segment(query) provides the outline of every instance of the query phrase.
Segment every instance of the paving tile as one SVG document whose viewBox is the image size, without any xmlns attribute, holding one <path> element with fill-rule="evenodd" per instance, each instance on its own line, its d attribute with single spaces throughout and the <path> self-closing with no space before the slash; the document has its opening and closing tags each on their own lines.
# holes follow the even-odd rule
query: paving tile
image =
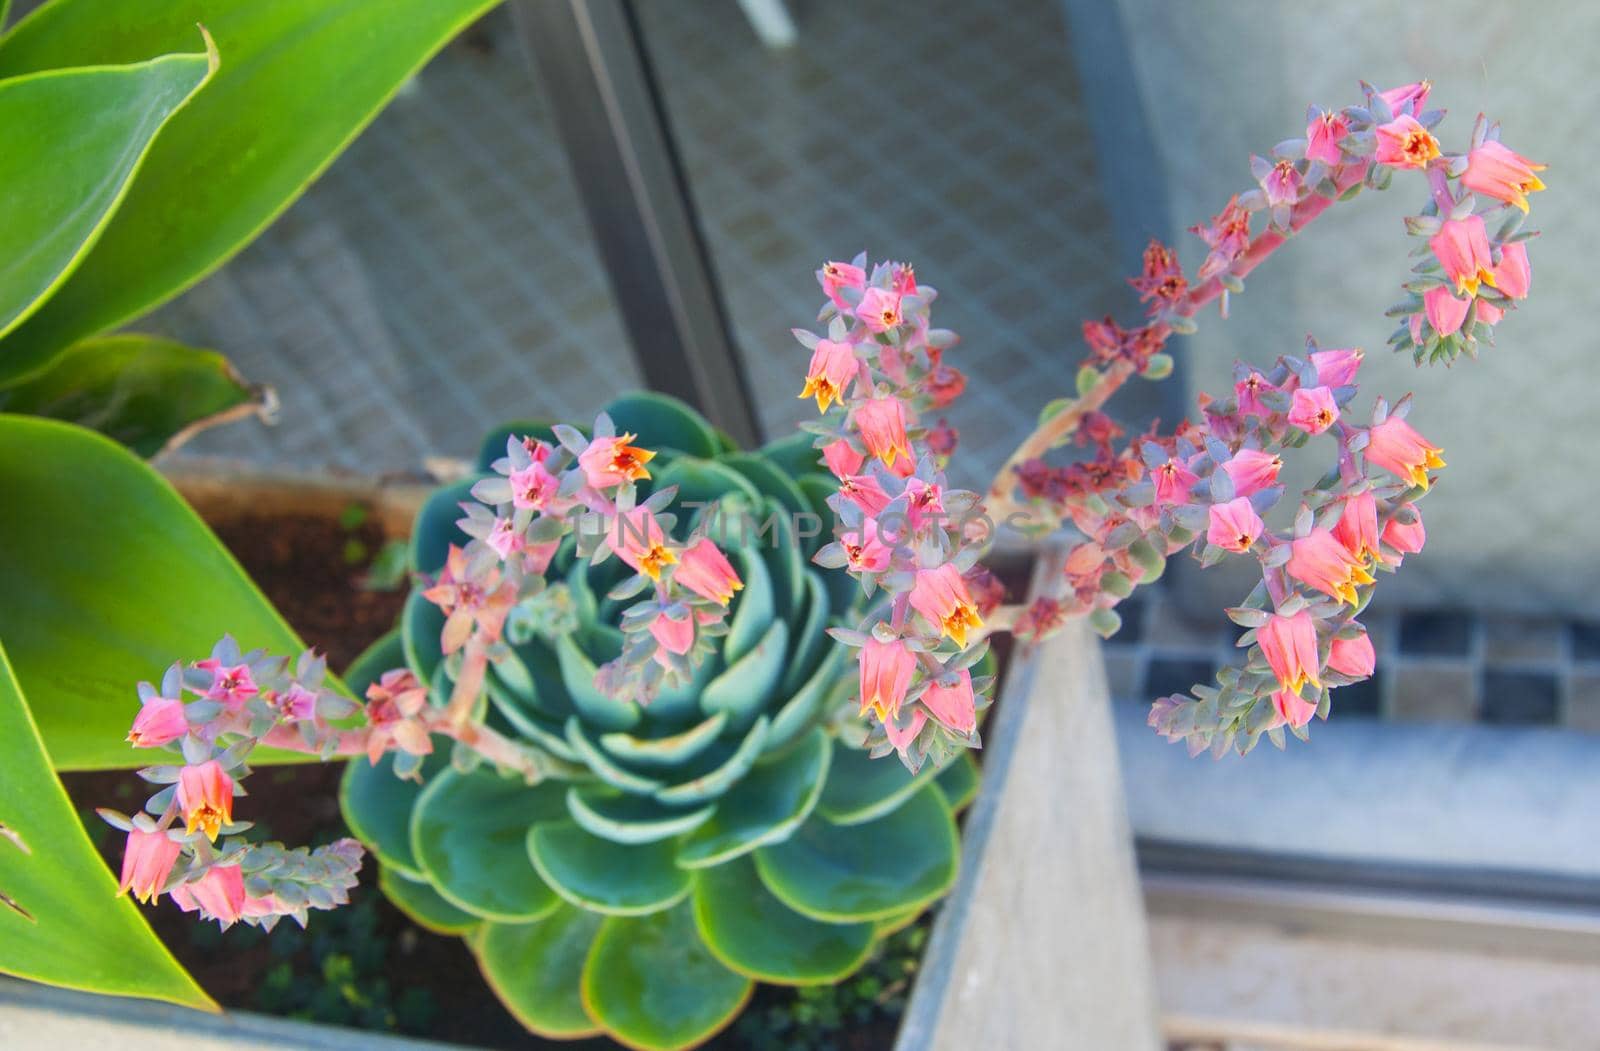
<svg viewBox="0 0 1600 1051">
<path fill-rule="evenodd" d="M 1400 721 L 1473 721 L 1477 711 L 1477 692 L 1480 677 L 1477 667 L 1469 661 L 1419 660 L 1401 660 L 1395 662 L 1391 673 L 1389 717 Z"/>
<path fill-rule="evenodd" d="M 1574 672 L 1568 677 L 1564 725 L 1571 730 L 1600 734 L 1600 670 L 1583 670 Z"/>
<path fill-rule="evenodd" d="M 1559 620 L 1542 618 L 1502 617 L 1484 617 L 1483 625 L 1484 659 L 1487 664 L 1527 664 L 1556 665 L 1564 658 L 1564 625 Z"/>
<path fill-rule="evenodd" d="M 1401 653 L 1410 656 L 1468 656 L 1472 653 L 1475 618 L 1470 614 L 1451 611 L 1424 611 L 1403 613 L 1400 618 L 1399 647 Z"/>
<path fill-rule="evenodd" d="M 1482 685 L 1480 719 L 1485 723 L 1528 725 L 1555 725 L 1559 722 L 1561 684 L 1557 676 L 1551 673 L 1500 670 L 1491 668 L 1484 672 Z"/>
<path fill-rule="evenodd" d="M 1574 622 L 1569 625 L 1569 633 L 1573 660 L 1584 662 L 1600 662 L 1600 623 L 1588 622 Z"/>
</svg>

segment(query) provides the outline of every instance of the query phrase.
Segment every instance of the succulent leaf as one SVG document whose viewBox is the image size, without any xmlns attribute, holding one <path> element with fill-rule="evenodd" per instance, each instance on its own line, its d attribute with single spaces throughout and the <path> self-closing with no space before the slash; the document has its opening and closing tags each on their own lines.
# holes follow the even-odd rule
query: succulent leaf
<svg viewBox="0 0 1600 1051">
<path fill-rule="evenodd" d="M 526 854 L 525 840 L 530 823 L 565 818 L 564 791 L 559 783 L 545 783 L 531 787 L 482 767 L 467 774 L 450 768 L 438 774 L 422 792 L 413 810 L 410 831 L 413 852 L 423 873 L 445 900 L 477 916 L 503 922 L 529 922 L 550 914 L 558 903 L 555 893 L 534 872 Z"/>
<path fill-rule="evenodd" d="M 670 807 L 648 798 L 598 786 L 574 786 L 567 791 L 566 801 L 569 814 L 577 824 L 594 835 L 622 844 L 648 843 L 672 838 L 694 830 L 712 816 L 715 806 L 706 805 L 690 809 Z"/>
<path fill-rule="evenodd" d="M 948 891 L 955 878 L 958 846 L 952 815 L 942 795 L 930 784 L 893 812 L 872 822 L 838 827 L 815 814 L 786 842 L 755 851 L 756 868 L 768 889 L 790 908 L 817 919 L 836 923 L 885 919 L 934 901 Z"/>
<path fill-rule="evenodd" d="M 585 1009 L 580 992 L 584 966 L 604 919 L 598 914 L 564 904 L 540 922 L 525 924 L 486 924 L 473 945 L 483 973 L 501 1001 L 528 1030 L 552 1039 L 574 1039 L 596 1035 L 604 1031 Z"/>
<path fill-rule="evenodd" d="M 780 984 L 801 985 L 828 983 L 843 979 L 860 967 L 870 954 L 876 936 L 873 923 L 824 923 L 795 912 L 772 895 L 762 883 L 751 860 L 742 858 L 698 872 L 693 898 L 696 925 L 711 953 L 730 969 L 756 979 Z"/>
<path fill-rule="evenodd" d="M 690 905 L 686 902 L 676 908 L 640 918 L 613 918 L 606 920 L 596 938 L 583 971 L 582 995 L 585 1008 L 607 1031 L 629 1046 L 656 1051 L 675 1051 L 696 1046 L 725 1026 L 742 1010 L 752 991 L 751 980 L 726 968 L 710 952 L 696 930 Z"/>
<path fill-rule="evenodd" d="M 833 745 L 834 755 L 829 778 L 817 808 L 819 814 L 835 825 L 853 825 L 871 821 L 896 809 L 934 778 L 939 771 L 932 762 L 926 763 L 914 776 L 900 763 L 883 763 L 871 758 L 867 751 L 846 745 L 836 740 Z"/>
<path fill-rule="evenodd" d="M 427 880 L 416 880 L 404 875 L 391 866 L 380 863 L 378 881 L 379 889 L 398 909 L 420 927 L 435 933 L 449 935 L 466 935 L 484 922 L 481 918 L 458 908 L 444 899 Z"/>
<path fill-rule="evenodd" d="M 677 864 L 687 868 L 703 868 L 722 864 L 764 845 L 785 840 L 810 816 L 826 779 L 832 752 L 829 739 L 821 729 L 813 729 L 801 743 L 790 750 L 761 759 L 744 779 L 722 796 L 712 817 L 687 837 L 679 849 Z"/>
<path fill-rule="evenodd" d="M 640 916 L 668 909 L 688 896 L 692 882 L 690 874 L 674 865 L 674 844 L 668 841 L 639 844 L 621 844 L 593 835 L 569 820 L 535 825 L 527 834 L 526 850 L 541 878 L 568 902 L 583 909 L 612 916 Z"/>
</svg>

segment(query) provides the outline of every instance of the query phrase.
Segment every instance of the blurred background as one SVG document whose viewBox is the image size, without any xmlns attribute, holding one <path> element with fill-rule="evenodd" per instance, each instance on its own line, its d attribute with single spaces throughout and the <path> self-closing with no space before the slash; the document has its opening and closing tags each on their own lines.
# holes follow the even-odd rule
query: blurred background
<svg viewBox="0 0 1600 1051">
<path fill-rule="evenodd" d="M 1071 387 L 1087 316 L 1138 317 L 1125 277 L 1151 235 L 1177 244 L 1191 268 L 1204 253 L 1184 232 L 1250 185 L 1248 157 L 1303 132 L 1305 107 L 1355 104 L 1363 77 L 1382 87 L 1431 78 L 1448 142 L 1463 143 L 1479 110 L 1504 123 L 1510 146 L 1548 165 L 1549 190 L 1533 199 L 1535 295 L 1506 320 L 1484 360 L 1423 371 L 1387 353 L 1384 316 L 1408 267 L 1401 217 L 1421 204 L 1411 187 L 1364 196 L 1277 254 L 1222 321 L 1175 343 L 1176 377 L 1138 390 L 1121 411 L 1128 423 L 1176 419 L 1202 390 L 1224 390 L 1235 357 L 1267 362 L 1313 335 L 1325 345 L 1367 347 L 1363 396 L 1418 394 L 1412 423 L 1444 448 L 1451 467 L 1425 505 L 1429 549 L 1381 587 L 1369 618 L 1381 667 L 1371 682 L 1338 691 L 1334 721 L 1286 755 L 1192 762 L 1141 726 L 1147 700 L 1209 679 L 1236 637 L 1218 610 L 1239 600 L 1249 582 L 1183 566 L 1126 611 L 1124 632 L 1105 647 L 1168 1014 L 1206 1017 L 1218 998 L 1251 1024 L 1349 1017 L 1465 1042 L 1501 1025 L 1576 1048 L 1564 1006 L 1592 1000 L 1600 882 L 1600 564 L 1589 538 L 1600 495 L 1588 458 L 1600 435 L 1588 370 L 1595 353 L 1588 254 L 1599 235 L 1594 45 L 1600 41 L 1600 6 L 1576 0 L 1529 5 L 1453 0 L 1292 5 L 1264 0 L 1023 0 L 861 4 L 851 0 L 641 1 L 591 5 L 609 16 L 567 25 L 556 3 L 497 10 L 440 54 L 290 211 L 230 264 L 134 327 L 225 351 L 244 374 L 278 389 L 280 420 L 211 430 L 178 453 L 270 469 L 404 475 L 432 458 L 470 456 L 488 424 L 521 416 L 584 417 L 621 391 L 685 373 L 734 392 L 721 409 L 767 438 L 794 426 L 805 355 L 787 331 L 814 318 L 816 266 L 857 253 L 910 260 L 941 293 L 938 320 L 964 336 L 952 359 L 972 380 L 949 418 L 962 434 L 956 481 L 979 485 L 1027 431 L 1042 404 Z M 1231 941 L 1208 925 L 1233 901 L 1299 935 Z M 1494 984 L 1517 1017 L 1478 1015 L 1473 982 Z M 619 109 L 597 116 L 581 101 L 596 82 L 621 87 Z M 1412 941 L 1361 956 L 1368 928 Z M 1434 976 L 1380 999 L 1387 973 Z M 1312 984 L 1341 969 L 1368 978 L 1314 994 Z"/>
</svg>

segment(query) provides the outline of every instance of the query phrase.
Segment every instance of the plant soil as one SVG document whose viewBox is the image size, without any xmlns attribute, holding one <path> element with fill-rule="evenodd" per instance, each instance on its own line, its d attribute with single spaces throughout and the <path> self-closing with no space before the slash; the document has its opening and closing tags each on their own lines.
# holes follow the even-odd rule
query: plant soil
<svg viewBox="0 0 1600 1051">
<path fill-rule="evenodd" d="M 314 913 L 307 931 L 286 920 L 271 935 L 241 924 L 224 933 L 179 911 L 168 898 L 145 912 L 159 937 L 223 1007 L 403 1034 L 486 1049 L 616 1050 L 612 1041 L 549 1042 L 529 1034 L 493 996 L 462 940 L 422 930 L 386 901 L 377 888 L 375 865 L 368 861 L 347 909 Z M 341 670 L 395 623 L 406 592 L 363 589 L 364 572 L 387 540 L 370 517 L 354 506 L 338 519 L 312 515 L 248 515 L 211 523 L 220 537 L 305 641 L 328 654 L 330 667 Z M 891 1047 L 931 920 L 931 913 L 888 943 L 886 953 L 857 976 L 827 990 L 802 991 L 760 984 L 742 1018 L 705 1046 L 716 1051 L 827 1048 L 843 1051 L 886 1051 Z M 319 845 L 348 834 L 336 797 L 342 763 L 262 768 L 249 781 L 244 813 L 267 837 L 295 844 Z M 61 777 L 95 843 L 115 872 L 120 868 L 121 838 L 93 814 L 97 805 L 133 809 L 148 789 L 131 771 L 66 774 Z M 996 567 L 1011 596 L 1020 596 L 1027 584 L 1027 565 Z M 1003 672 L 1009 635 L 995 640 Z"/>
</svg>

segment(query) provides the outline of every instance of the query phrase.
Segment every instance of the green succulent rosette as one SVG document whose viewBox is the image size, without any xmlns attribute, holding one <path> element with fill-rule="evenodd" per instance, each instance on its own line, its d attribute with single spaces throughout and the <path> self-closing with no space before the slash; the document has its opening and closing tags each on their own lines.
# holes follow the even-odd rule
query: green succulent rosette
<svg viewBox="0 0 1600 1051">
<path fill-rule="evenodd" d="M 977 792 L 976 766 L 969 757 L 912 775 L 897 761 L 872 759 L 856 745 L 840 706 L 853 694 L 855 671 L 825 629 L 858 616 L 856 581 L 810 564 L 832 515 L 823 500 L 836 488 L 805 434 L 746 454 L 687 406 L 658 394 L 636 394 L 607 406 L 616 425 L 658 453 L 644 488 L 678 485 L 679 500 L 739 509 L 751 528 L 716 535 L 746 585 L 732 601 L 727 632 L 691 684 L 663 690 L 648 706 L 610 698 L 594 687 L 595 670 L 620 652 L 622 602 L 606 595 L 631 572 L 614 558 L 594 567 L 563 548 L 546 576 L 565 586 L 573 627 L 558 636 L 507 629 L 514 655 L 490 667 L 484 718 L 498 731 L 537 746 L 556 760 L 557 776 L 531 786 L 486 766 L 457 770 L 444 740 L 421 768 L 421 783 L 394 777 L 388 759 L 350 762 L 340 795 L 347 822 L 380 861 L 382 889 L 419 926 L 466 938 L 496 994 L 526 1027 L 549 1038 L 606 1035 L 634 1048 L 673 1049 L 700 1044 L 739 1014 L 757 981 L 796 985 L 837 982 L 863 966 L 878 940 L 912 920 L 950 889 L 958 869 L 955 812 Z M 344 678 L 358 692 L 385 670 L 405 665 L 444 697 L 450 688 L 438 610 L 414 590 L 397 629 L 363 654 Z M 467 540 L 455 524 L 475 478 L 439 490 L 420 512 L 411 544 L 412 569 L 428 577 L 440 571 L 450 544 Z M 507 435 L 549 435 L 548 425 L 526 423 L 502 428 L 485 439 L 480 472 L 504 451 Z"/>
</svg>

